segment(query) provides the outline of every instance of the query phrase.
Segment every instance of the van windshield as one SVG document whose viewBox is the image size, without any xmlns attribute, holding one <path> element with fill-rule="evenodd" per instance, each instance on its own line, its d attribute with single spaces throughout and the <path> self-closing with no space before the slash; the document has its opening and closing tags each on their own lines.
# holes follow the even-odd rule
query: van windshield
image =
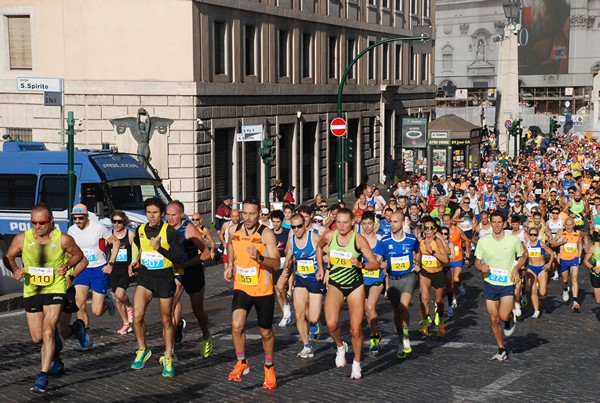
<svg viewBox="0 0 600 403">
<path fill-rule="evenodd" d="M 144 211 L 143 202 L 148 198 L 157 196 L 164 200 L 167 203 L 171 200 L 162 185 L 151 182 L 145 183 L 133 183 L 125 184 L 121 182 L 117 184 L 110 184 L 107 190 L 109 198 L 115 209 L 128 211 L 137 210 Z"/>
</svg>

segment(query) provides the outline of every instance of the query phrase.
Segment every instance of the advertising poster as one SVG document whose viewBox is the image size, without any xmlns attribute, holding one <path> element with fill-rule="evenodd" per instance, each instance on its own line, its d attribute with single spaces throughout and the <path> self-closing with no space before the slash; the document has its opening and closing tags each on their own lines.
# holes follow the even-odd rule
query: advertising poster
<svg viewBox="0 0 600 403">
<path fill-rule="evenodd" d="M 447 153 L 447 149 L 432 149 L 432 159 L 433 165 L 432 170 L 433 174 L 438 174 L 436 175 L 444 174 L 446 169 Z"/>
<path fill-rule="evenodd" d="M 402 148 L 426 148 L 427 118 L 402 118 Z"/>
<path fill-rule="evenodd" d="M 527 75 L 566 74 L 568 70 L 570 22 L 570 6 L 568 0 L 522 0 L 522 28 L 518 35 L 519 45 L 519 74 Z"/>
</svg>

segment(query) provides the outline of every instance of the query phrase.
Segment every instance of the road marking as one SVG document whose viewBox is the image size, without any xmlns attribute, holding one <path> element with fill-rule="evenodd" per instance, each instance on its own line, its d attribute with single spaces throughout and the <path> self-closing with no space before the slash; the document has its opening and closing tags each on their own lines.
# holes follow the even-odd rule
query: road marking
<svg viewBox="0 0 600 403">
<path fill-rule="evenodd" d="M 454 386 L 452 387 L 453 395 L 453 400 L 480 401 L 484 401 L 497 400 L 502 397 L 508 397 L 523 393 L 522 391 L 503 389 L 507 386 L 530 372 L 531 371 L 514 371 L 499 378 L 493 382 L 481 388 L 466 388 Z"/>
</svg>

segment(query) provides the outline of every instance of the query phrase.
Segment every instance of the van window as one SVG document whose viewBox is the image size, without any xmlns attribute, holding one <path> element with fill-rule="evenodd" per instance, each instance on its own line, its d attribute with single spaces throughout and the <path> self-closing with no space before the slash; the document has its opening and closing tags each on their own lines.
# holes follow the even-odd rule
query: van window
<svg viewBox="0 0 600 403">
<path fill-rule="evenodd" d="M 41 177 L 40 192 L 40 196 L 39 200 L 49 205 L 53 209 L 51 210 L 59 211 L 67 209 L 68 205 L 67 199 L 68 199 L 68 175 L 44 175 Z"/>
<path fill-rule="evenodd" d="M 7 210 L 28 210 L 36 204 L 35 199 L 37 183 L 37 175 L 32 175 L 4 174 L 0 176 L 0 209 Z"/>
</svg>

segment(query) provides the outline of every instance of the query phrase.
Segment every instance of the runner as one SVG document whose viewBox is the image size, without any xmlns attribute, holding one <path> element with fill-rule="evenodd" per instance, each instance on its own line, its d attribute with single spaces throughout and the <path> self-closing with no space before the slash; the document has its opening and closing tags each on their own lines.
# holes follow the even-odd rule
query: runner
<svg viewBox="0 0 600 403">
<path fill-rule="evenodd" d="M 361 379 L 362 373 L 360 364 L 363 339 L 362 326 L 364 315 L 365 293 L 361 269 L 373 270 L 378 268 L 379 264 L 374 255 L 366 239 L 352 229 L 353 214 L 349 209 L 341 208 L 338 212 L 336 219 L 336 230 L 326 233 L 317 244 L 317 263 L 320 271 L 324 269 L 323 256 L 323 248 L 329 245 L 329 267 L 325 273 L 324 282 L 329 288 L 325 300 L 325 316 L 329 332 L 337 347 L 335 363 L 338 368 L 346 365 L 345 354 L 349 348 L 342 340 L 339 324 L 339 315 L 345 299 L 348 304 L 354 358 L 350 379 Z M 367 263 L 363 263 L 360 259 L 363 255 L 368 259 Z"/>
<path fill-rule="evenodd" d="M 444 299 L 445 279 L 443 271 L 443 265 L 449 261 L 449 251 L 443 239 L 436 237 L 438 227 L 432 217 L 425 217 L 423 221 L 424 239 L 420 240 L 421 268 L 419 272 L 419 281 L 421 297 L 421 330 L 424 335 L 428 335 L 428 327 L 431 323 L 429 312 L 429 290 L 433 286 L 436 306 L 435 311 L 434 323 L 437 327 L 438 333 L 438 337 L 444 337 L 446 332 L 444 321 Z M 449 220 L 449 215 L 443 217 Z"/>
<path fill-rule="evenodd" d="M 565 220 L 564 229 L 559 230 L 552 242 L 552 247 L 560 247 L 559 260 L 560 264 L 559 268 L 561 277 L 563 284 L 563 288 L 562 299 L 566 304 L 569 300 L 569 291 L 572 291 L 573 301 L 572 308 L 573 312 L 579 312 L 580 306 L 578 299 L 578 293 L 579 289 L 578 280 L 579 256 L 582 250 L 589 251 L 588 250 L 588 240 L 581 231 L 575 229 L 575 220 L 570 217 Z M 571 288 L 568 287 L 569 277 L 571 277 Z M 585 246 L 583 250 L 582 245 L 585 241 Z"/>
<path fill-rule="evenodd" d="M 283 228 L 282 226 L 284 219 L 283 211 L 279 210 L 275 210 L 271 214 L 272 229 L 277 242 L 277 248 L 280 254 L 280 269 L 273 273 L 273 281 L 276 286 L 275 291 L 278 304 L 283 313 L 281 321 L 279 323 L 279 327 L 286 327 L 291 323 L 292 315 L 290 304 L 287 296 L 286 285 L 285 281 L 280 284 L 279 280 L 282 276 L 286 258 L 285 250 L 287 245 L 290 234 L 290 230 Z"/>
<path fill-rule="evenodd" d="M 91 312 L 98 317 L 108 311 L 111 317 L 117 312 L 113 294 L 108 289 L 108 276 L 111 272 L 119 252 L 119 242 L 105 226 L 95 221 L 90 221 L 87 207 L 83 204 L 79 204 L 73 207 L 72 216 L 75 223 L 68 230 L 68 234 L 71 235 L 84 254 L 88 262 L 88 267 L 75 279 L 76 301 L 79 308 L 77 315 L 85 324 L 89 332 L 89 318 L 87 312 L 87 301 L 91 289 L 92 295 Z M 111 245 L 112 250 L 110 258 L 105 253 L 107 243 Z M 89 348 L 93 346 L 91 342 Z"/>
<path fill-rule="evenodd" d="M 138 347 L 135 358 L 129 368 L 136 370 L 142 369 L 152 354 L 146 343 L 146 325 L 144 319 L 147 306 L 155 296 L 159 300 L 159 309 L 163 329 L 162 333 L 165 347 L 164 355 L 158 360 L 163 366 L 162 377 L 174 377 L 173 358 L 174 343 L 173 308 L 173 298 L 176 288 L 173 268 L 182 262 L 183 252 L 181 248 L 177 231 L 161 220 L 166 210 L 166 203 L 159 197 L 152 197 L 144 201 L 144 207 L 148 223 L 142 224 L 137 228 L 134 243 L 140 252 L 138 260 L 133 260 L 129 268 L 131 276 L 134 270 L 138 270 L 138 283 L 134 295 L 134 329 Z"/>
<path fill-rule="evenodd" d="M 453 257 L 450 262 L 450 266 L 452 274 L 452 283 L 456 285 L 459 294 L 462 298 L 466 293 L 461 281 L 461 277 L 463 264 L 468 266 L 470 263 L 469 259 L 471 258 L 471 241 L 463 231 L 463 230 L 453 223 L 450 215 L 446 214 L 442 217 L 443 227 L 449 229 L 449 240 L 453 246 Z M 452 304 L 453 309 L 457 307 L 457 299 L 453 297 Z M 463 241 L 465 246 L 463 251 Z"/>
<path fill-rule="evenodd" d="M 600 304 L 600 237 L 598 232 L 594 232 L 592 235 L 593 243 L 586 255 L 583 263 L 586 267 L 590 269 L 590 281 L 592 286 L 596 304 L 597 303 Z"/>
<path fill-rule="evenodd" d="M 540 317 L 540 303 L 539 296 L 545 297 L 547 291 L 548 271 L 552 266 L 554 258 L 554 252 L 544 243 L 539 238 L 540 233 L 538 228 L 530 228 L 528 232 L 529 238 L 524 245 L 528 252 L 527 273 L 528 284 L 531 291 L 531 300 L 534 310 L 532 318 L 536 319 Z M 550 256 L 548 263 L 545 262 L 545 252 Z"/>
<path fill-rule="evenodd" d="M 382 336 L 378 326 L 378 315 L 376 307 L 380 297 L 384 290 L 385 271 L 378 268 L 374 270 L 364 270 L 362 271 L 366 297 L 365 310 L 367 319 L 370 329 L 370 349 L 373 354 L 379 353 L 379 346 Z M 365 238 L 373 250 L 377 243 L 382 237 L 374 231 L 375 213 L 368 211 L 362 216 L 362 234 Z M 391 211 L 385 215 L 389 215 L 388 219 L 391 219 Z"/>
<path fill-rule="evenodd" d="M 109 276 L 110 283 L 115 299 L 117 310 L 123 322 L 122 327 L 116 332 L 120 335 L 124 335 L 133 331 L 133 307 L 126 292 L 131 280 L 128 270 L 130 262 L 138 258 L 138 250 L 132 248 L 135 234 L 126 227 L 131 223 L 124 211 L 116 210 L 110 217 L 113 227 L 112 234 L 119 242 L 119 248 L 112 271 Z"/>
<path fill-rule="evenodd" d="M 317 269 L 315 245 L 321 240 L 319 235 L 311 231 L 306 227 L 304 217 L 299 213 L 292 215 L 292 236 L 286 247 L 285 265 L 284 272 L 289 273 L 293 263 L 295 284 L 293 296 L 296 319 L 296 325 L 304 347 L 297 356 L 303 358 L 314 358 L 314 348 L 311 342 L 316 340 L 320 332 L 319 323 L 325 286 L 323 282 L 324 273 L 321 269 Z"/>
<path fill-rule="evenodd" d="M 182 318 L 182 310 L 181 297 L 184 290 L 189 296 L 193 312 L 202 331 L 203 336 L 200 348 L 200 354 L 203 359 L 212 355 L 213 348 L 212 339 L 208 327 L 208 317 L 203 307 L 205 291 L 205 273 L 203 262 L 210 258 L 210 253 L 204 241 L 203 234 L 185 216 L 183 203 L 175 199 L 166 206 L 166 217 L 168 224 L 178 232 L 179 236 L 178 240 L 182 251 L 182 263 L 174 266 L 176 290 L 173 299 L 173 309 L 172 316 L 175 333 L 174 343 L 179 345 L 183 340 L 183 331 L 187 324 Z"/>
<path fill-rule="evenodd" d="M 191 221 L 197 229 L 202 235 L 205 243 L 208 247 L 210 251 L 210 259 L 215 259 L 215 251 L 216 247 L 214 239 L 211 232 L 209 228 L 204 226 L 202 223 L 203 219 L 199 213 L 194 213 L 191 218 Z"/>
<path fill-rule="evenodd" d="M 490 320 L 491 329 L 498 347 L 498 353 L 493 356 L 492 360 L 504 361 L 508 358 L 499 325 L 499 320 L 504 321 L 504 334 L 508 336 L 512 335 L 516 326 L 512 311 L 514 304 L 514 285 L 518 279 L 518 271 L 526 262 L 527 254 L 518 238 L 509 233 L 505 233 L 506 217 L 499 212 L 494 212 L 490 214 L 493 232 L 490 236 L 480 239 L 477 245 L 475 253 L 476 259 L 475 264 L 476 270 L 481 271 L 484 282 L 484 297 L 486 301 L 486 307 Z M 515 256 L 519 259 L 515 266 Z"/>
<path fill-rule="evenodd" d="M 404 215 L 398 211 L 391 216 L 391 226 L 392 232 L 378 243 L 374 251 L 378 261 L 384 260 L 388 281 L 387 296 L 394 310 L 394 321 L 399 340 L 397 359 L 404 359 L 412 350 L 409 338 L 409 313 L 408 308 L 418 281 L 417 274 L 420 268 L 421 255 L 419 249 L 419 242 L 415 236 L 407 233 L 403 229 Z"/>
<path fill-rule="evenodd" d="M 30 221 L 32 228 L 15 236 L 5 256 L 8 266 L 16 280 L 24 279 L 23 299 L 30 336 L 34 344 L 41 344 L 41 371 L 30 391 L 36 393 L 46 393 L 48 386 L 48 373 L 51 367 L 55 349 L 59 349 L 55 342 L 58 332 L 56 328 L 62 308 L 66 298 L 66 291 L 72 279 L 65 277 L 69 269 L 85 259 L 83 253 L 77 245 L 72 237 L 55 228 L 53 215 L 50 207 L 45 204 L 38 204 L 32 208 Z M 86 266 L 80 265 L 69 275 L 76 278 Z M 22 270 L 16 263 L 16 257 L 22 255 L 23 266 Z M 68 260 L 65 254 L 69 255 Z"/>
<path fill-rule="evenodd" d="M 221 244 L 221 247 L 223 247 L 223 263 L 226 265 L 228 262 L 227 249 L 226 245 L 228 244 L 229 240 L 229 233 L 228 231 L 231 226 L 237 226 L 240 221 L 240 211 L 237 209 L 233 209 L 231 212 L 231 220 L 227 222 L 223 225 L 222 230 L 218 233 Z"/>
<path fill-rule="evenodd" d="M 238 360 L 227 378 L 234 381 L 241 381 L 243 375 L 248 374 L 250 369 L 245 353 L 245 326 L 248 313 L 253 305 L 256 310 L 259 330 L 265 355 L 265 362 L 264 366 L 265 378 L 262 386 L 266 389 L 274 389 L 277 385 L 273 362 L 274 354 L 275 337 L 272 327 L 274 311 L 274 295 L 273 272 L 279 270 L 280 264 L 280 257 L 277 248 L 277 242 L 272 230 L 258 224 L 260 206 L 258 201 L 253 199 L 245 199 L 242 206 L 243 222 L 228 229 L 229 236 L 228 251 L 229 261 L 224 270 L 224 277 L 226 281 L 233 281 L 234 287 L 232 305 L 232 338 Z"/>
</svg>

